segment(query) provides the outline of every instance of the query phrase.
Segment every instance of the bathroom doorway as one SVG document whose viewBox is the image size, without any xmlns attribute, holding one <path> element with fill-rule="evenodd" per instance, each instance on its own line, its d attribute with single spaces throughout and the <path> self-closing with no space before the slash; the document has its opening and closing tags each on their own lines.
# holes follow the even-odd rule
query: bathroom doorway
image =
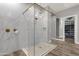
<svg viewBox="0 0 79 59">
<path fill-rule="evenodd" d="M 74 35 L 75 31 L 75 17 L 71 16 L 73 17 L 69 17 L 65 18 L 65 24 L 64 22 L 65 26 L 64 24 L 64 30 L 65 40 L 66 42 L 74 44 L 75 38 L 75 33 Z"/>
</svg>

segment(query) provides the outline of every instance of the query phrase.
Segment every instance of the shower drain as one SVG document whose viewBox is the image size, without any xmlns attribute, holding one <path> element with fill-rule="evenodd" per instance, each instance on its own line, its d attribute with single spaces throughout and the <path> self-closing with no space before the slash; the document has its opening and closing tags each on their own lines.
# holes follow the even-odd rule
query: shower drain
<svg viewBox="0 0 79 59">
<path fill-rule="evenodd" d="M 43 47 L 38 47 L 41 48 Z"/>
</svg>

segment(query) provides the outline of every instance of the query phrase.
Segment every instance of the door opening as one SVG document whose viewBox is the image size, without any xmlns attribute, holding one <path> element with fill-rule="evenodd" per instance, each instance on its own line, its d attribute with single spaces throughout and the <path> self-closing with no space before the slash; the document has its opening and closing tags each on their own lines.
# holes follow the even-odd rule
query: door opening
<svg viewBox="0 0 79 59">
<path fill-rule="evenodd" d="M 73 17 L 67 17 L 69 18 L 65 18 L 65 26 L 64 24 L 65 28 L 64 26 L 65 30 L 64 29 L 65 33 L 65 41 L 69 43 L 74 43 L 75 36 L 74 38 L 75 34 L 74 36 L 75 31 L 74 33 L 75 25 L 75 20 L 74 22 L 75 18 Z"/>
</svg>

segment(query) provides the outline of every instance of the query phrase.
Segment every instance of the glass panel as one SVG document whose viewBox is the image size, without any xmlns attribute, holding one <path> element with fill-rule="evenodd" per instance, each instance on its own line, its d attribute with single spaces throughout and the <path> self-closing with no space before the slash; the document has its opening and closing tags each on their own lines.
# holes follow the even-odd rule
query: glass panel
<svg viewBox="0 0 79 59">
<path fill-rule="evenodd" d="M 27 25 L 24 27 L 28 27 L 27 28 L 26 31 L 27 29 L 28 42 L 28 50 L 27 48 L 28 55 L 33 56 L 34 54 L 34 6 L 33 6 L 27 10 L 24 14 L 24 16 L 26 20 Z M 26 46 L 27 46 L 27 45 L 26 44 Z"/>
<path fill-rule="evenodd" d="M 48 39 L 48 35 L 47 37 L 48 33 L 47 35 L 48 31 L 48 27 L 47 29 L 48 21 L 48 15 L 47 11 L 44 10 L 44 9 L 37 5 L 34 6 L 35 12 L 35 56 L 40 56 L 44 54 L 45 54 L 46 50 L 45 51 L 45 46 L 44 46 L 46 42 L 47 44 Z"/>
</svg>

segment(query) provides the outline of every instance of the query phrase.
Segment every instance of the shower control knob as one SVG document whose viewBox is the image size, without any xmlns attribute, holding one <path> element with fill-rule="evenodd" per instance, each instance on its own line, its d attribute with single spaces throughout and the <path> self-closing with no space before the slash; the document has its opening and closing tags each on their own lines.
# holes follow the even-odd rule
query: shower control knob
<svg viewBox="0 0 79 59">
<path fill-rule="evenodd" d="M 35 18 L 35 20 L 38 20 L 38 18 Z"/>
<path fill-rule="evenodd" d="M 18 33 L 18 30 L 17 29 L 13 29 L 14 32 L 17 33 Z"/>
</svg>

